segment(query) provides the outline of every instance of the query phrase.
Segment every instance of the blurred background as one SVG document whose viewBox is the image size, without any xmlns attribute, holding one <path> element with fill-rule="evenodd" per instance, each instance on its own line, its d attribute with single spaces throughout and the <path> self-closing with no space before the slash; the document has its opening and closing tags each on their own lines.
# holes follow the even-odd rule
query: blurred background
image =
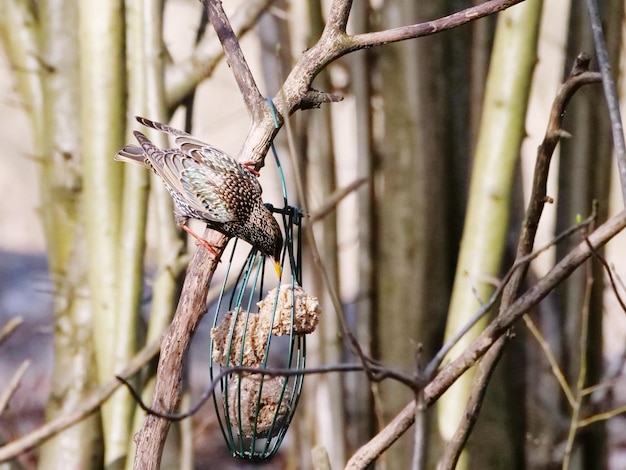
<svg viewBox="0 0 626 470">
<path fill-rule="evenodd" d="M 14 440 L 73 408 L 124 365 L 145 342 L 162 334 L 174 312 L 186 253 L 196 249 L 195 242 L 184 241 L 175 228 L 169 196 L 147 171 L 113 161 L 114 153 L 131 139 L 135 114 L 183 128 L 191 122 L 193 135 L 236 156 L 249 130 L 250 118 L 211 28 L 197 41 L 203 6 L 195 0 L 139 1 L 90 6 L 51 1 L 0 0 L 0 159 L 0 327 L 18 316 L 23 322 L 0 346 L 0 383 L 7 383 L 24 360 L 31 361 L 5 411 L 0 409 L 0 444 Z M 343 95 L 344 101 L 293 114 L 289 125 L 296 147 L 287 146 L 286 128 L 275 139 L 292 200 L 312 215 L 338 190 L 364 177 L 365 182 L 312 227 L 332 286 L 339 295 L 351 329 L 365 351 L 392 368 L 413 372 L 418 344 L 426 361 L 488 296 L 512 263 L 538 148 L 546 128 L 553 99 L 580 51 L 591 54 L 591 70 L 598 70 L 587 15 L 580 2 L 530 0 L 507 11 L 508 21 L 492 16 L 440 34 L 352 53 L 332 63 L 315 79 L 314 88 Z M 574 420 L 609 412 L 626 405 L 626 318 L 599 262 L 589 262 L 529 313 L 551 349 L 570 387 L 581 394 L 581 417 L 573 418 L 572 409 L 535 337 L 520 322 L 489 387 L 483 411 L 458 468 L 526 469 L 573 468 L 626 468 L 626 418 L 619 414 L 580 429 L 570 438 Z M 315 444 L 326 447 L 333 468 L 339 468 L 412 398 L 412 392 L 399 383 L 370 384 L 362 374 L 307 376 L 300 406 L 279 455 L 260 468 L 312 468 L 310 452 Z M 598 201 L 598 225 L 624 208 L 612 152 L 610 126 L 601 84 L 583 87 L 570 102 L 563 127 L 572 136 L 561 143 L 552 162 L 548 190 L 555 203 L 546 205 L 535 247 L 541 247 L 591 213 L 592 201 Z M 241 36 L 242 48 L 262 93 L 273 97 L 295 62 L 320 36 L 329 1 L 228 2 L 224 5 L 234 24 L 251 24 Z M 117 393 L 107 409 L 9 463 L 6 468 L 131 468 L 133 457 L 132 435 L 144 419 L 125 391 Z M 162 468 L 247 468 L 248 463 L 229 457 L 210 403 L 184 425 L 173 427 Z M 434 19 L 471 6 L 469 1 L 372 0 L 353 4 L 348 33 L 376 31 Z M 341 331 L 327 288 L 306 247 L 303 287 L 321 300 L 323 317 L 307 346 L 310 365 L 355 361 Z M 433 469 L 460 416 L 451 402 L 463 406 L 469 391 L 458 388 L 428 412 L 428 449 L 425 467 Z M 604 31 L 619 91 L 624 96 L 623 2 L 608 1 L 601 4 Z M 210 318 L 205 318 L 192 344 L 186 406 L 199 396 L 207 382 Z M 582 238 L 575 234 L 534 260 L 523 290 L 540 278 Z M 377 461 L 375 468 L 409 468 L 413 444 L 411 430 Z M 516 98 L 501 99 L 511 120 L 489 121 L 487 108 L 507 80 L 520 80 Z M 268 159 L 261 175 L 264 200 L 280 206 L 281 192 L 275 164 Z M 609 243 L 603 253 L 618 279 L 626 270 L 623 233 Z M 497 37 L 507 25 L 531 59 L 520 57 L 509 38 L 508 62 L 495 57 Z M 480 187 L 494 190 L 477 227 L 469 224 L 468 206 L 481 198 Z M 465 245 L 477 260 L 490 260 L 465 267 L 458 256 Z M 582 362 L 587 368 L 582 387 L 576 387 Z M 450 300 L 465 295 L 460 309 Z M 588 333 L 584 335 L 584 311 L 588 311 Z M 483 241 L 470 244 L 471 234 Z"/>
</svg>

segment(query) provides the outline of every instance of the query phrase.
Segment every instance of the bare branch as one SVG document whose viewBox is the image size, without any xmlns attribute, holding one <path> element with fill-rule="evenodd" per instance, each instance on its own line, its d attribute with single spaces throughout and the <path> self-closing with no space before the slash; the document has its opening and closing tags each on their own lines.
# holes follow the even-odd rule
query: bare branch
<svg viewBox="0 0 626 470">
<path fill-rule="evenodd" d="M 615 82 L 612 73 L 597 4 L 596 0 L 585 0 L 586 5 L 589 17 L 594 44 L 600 68 L 605 97 L 607 102 L 611 124 L 613 140 L 619 172 L 623 201 L 626 206 L 626 146 L 618 96 Z"/>
<path fill-rule="evenodd" d="M 224 50 L 215 37 L 215 33 L 207 31 L 197 46 L 191 57 L 178 63 L 167 66 L 165 79 L 166 85 L 166 102 L 171 113 L 195 88 L 200 82 L 210 76 L 217 65 L 224 56 Z M 274 0 L 248 0 L 235 11 L 231 18 L 232 28 L 236 36 L 240 38 L 253 28 L 259 17 Z"/>
<path fill-rule="evenodd" d="M 24 321 L 23 318 L 18 316 L 19 317 L 12 317 L 4 324 L 0 330 L 0 345 L 2 345 Z"/>
<path fill-rule="evenodd" d="M 334 0 L 330 8 L 326 26 L 323 34 L 327 34 L 331 32 L 345 34 L 348 20 L 352 4 L 352 0 Z"/>
<path fill-rule="evenodd" d="M 508 341 L 510 335 L 503 335 L 485 355 L 485 356 L 479 363 L 476 374 L 474 378 L 470 396 L 464 412 L 464 418 L 457 429 L 449 442 L 446 446 L 437 467 L 437 470 L 454 470 L 461 454 L 477 421 L 487 389 L 487 387 L 497 364 Z"/>
<path fill-rule="evenodd" d="M 587 244 L 584 240 L 573 249 L 537 283 L 529 289 L 504 312 L 494 319 L 482 333 L 452 362 L 444 367 L 439 373 L 424 389 L 425 402 L 428 407 L 440 396 L 498 340 L 521 316 L 536 305 L 557 285 L 569 276 L 572 272 L 592 255 Z M 398 439 L 413 423 L 416 403 L 410 402 L 398 413 L 394 419 L 371 440 L 357 451 L 349 461 L 346 467 L 351 469 L 362 468 L 375 459 Z M 597 228 L 589 237 L 590 244 L 596 249 L 602 246 L 626 227 L 626 211 L 622 211 Z"/>
<path fill-rule="evenodd" d="M 523 316 L 524 320 L 527 327 L 538 342 L 550 365 L 553 374 L 559 383 L 567 399 L 569 404 L 573 407 L 575 403 L 575 397 L 567 381 L 549 344 L 528 314 Z"/>
<path fill-rule="evenodd" d="M 619 293 L 611 268 L 605 258 L 596 250 L 589 244 L 589 247 L 592 251 L 593 255 L 602 265 L 606 272 L 610 282 L 611 287 L 620 306 L 623 312 L 626 313 L 626 304 Z"/>
<path fill-rule="evenodd" d="M 525 0 L 491 0 L 480 4 L 435 20 L 408 26 L 399 27 L 379 32 L 365 33 L 352 36 L 349 39 L 350 46 L 343 53 L 353 52 L 352 51 L 430 35 L 460 26 L 483 17 L 488 16 L 520 3 Z"/>
<path fill-rule="evenodd" d="M 224 50 L 227 62 L 233 73 L 249 113 L 255 121 L 260 119 L 262 114 L 262 107 L 266 105 L 265 100 L 260 92 L 241 49 L 237 38 L 224 11 L 220 0 L 205 0 L 209 20 L 215 30 Z"/>
<path fill-rule="evenodd" d="M 590 216 L 579 224 L 571 227 L 555 237 L 549 243 L 530 254 L 517 260 L 509 270 L 500 283 L 488 301 L 482 305 L 470 320 L 457 333 L 453 338 L 440 349 L 426 367 L 424 374 L 427 380 L 433 375 L 445 357 L 456 343 L 485 315 L 490 311 L 502 294 L 516 270 L 538 257 L 542 253 L 577 231 L 589 226 L 596 218 L 596 214 L 594 211 Z"/>
<path fill-rule="evenodd" d="M 572 409 L 572 415 L 565 445 L 563 460 L 563 469 L 569 469 L 580 417 L 584 396 L 584 386 L 587 375 L 587 360 L 589 321 L 589 313 L 593 280 L 591 266 L 589 263 L 586 267 L 585 292 L 582 305 L 581 320 L 581 326 L 579 340 L 579 348 L 580 364 L 576 386 L 575 400 Z"/>
<path fill-rule="evenodd" d="M 460 356 L 441 370 L 437 377 L 425 388 L 425 397 L 429 402 L 437 398 L 464 372 L 475 362 L 478 357 L 482 356 L 509 327 L 525 313 L 536 305 L 557 285 L 565 279 L 579 266 L 593 254 L 584 240 L 574 248 L 540 280 L 511 305 L 511 307 L 494 319 L 488 326 Z M 596 250 L 602 246 L 626 227 L 626 211 L 622 211 L 608 220 L 589 235 L 589 241 Z"/>
<path fill-rule="evenodd" d="M 337 205 L 347 196 L 367 182 L 366 178 L 359 178 L 346 186 L 339 189 L 329 196 L 322 206 L 318 208 L 315 212 L 311 213 L 308 218 L 308 222 L 312 224 L 322 219 L 337 207 Z"/>
<path fill-rule="evenodd" d="M 205 249 L 198 249 L 190 262 L 177 309 L 168 332 L 164 337 L 157 372 L 152 408 L 170 414 L 178 405 L 181 393 L 183 363 L 193 335 L 202 317 L 206 311 L 206 301 L 208 289 L 215 269 L 219 260 Z M 137 450 L 133 468 L 142 470 L 159 468 L 164 444 L 169 429 L 170 421 L 151 414 L 146 419 L 141 430 L 136 436 Z M 226 237 L 216 231 L 210 231 L 208 241 L 220 255 L 226 242 Z"/>
<path fill-rule="evenodd" d="M 365 370 L 361 364 L 339 364 L 335 365 L 315 367 L 304 369 L 291 369 L 249 366 L 231 366 L 222 368 L 219 372 L 207 387 L 198 401 L 189 410 L 180 413 L 164 412 L 158 410 L 145 404 L 139 392 L 135 390 L 128 380 L 121 376 L 116 378 L 125 385 L 137 403 L 140 408 L 150 415 L 170 421 L 181 421 L 195 414 L 206 402 L 214 393 L 215 389 L 225 377 L 234 374 L 246 373 L 274 377 L 280 376 L 283 377 L 319 374 L 324 374 L 334 372 L 352 372 Z M 396 374 L 393 370 L 381 368 L 381 378 L 401 378 L 403 382 L 412 387 L 413 383 L 406 383 L 403 376 Z"/>
<path fill-rule="evenodd" d="M 437 20 L 375 33 L 367 33 L 348 36 L 342 26 L 347 17 L 347 10 L 352 2 L 334 2 L 327 26 L 318 42 L 303 54 L 296 64 L 273 100 L 277 114 L 276 118 L 278 126 L 276 126 L 274 117 L 267 108 L 261 116 L 255 116 L 252 127 L 240 152 L 240 157 L 255 162 L 257 170 L 264 166 L 264 157 L 272 140 L 284 122 L 284 118 L 307 104 L 305 100 L 313 80 L 317 74 L 331 62 L 344 55 L 354 51 L 408 39 L 429 35 L 459 26 L 473 20 L 496 13 L 519 3 L 524 0 L 492 0 Z"/>
<path fill-rule="evenodd" d="M 576 60 L 571 75 L 560 88 L 552 106 L 548 127 L 543 141 L 538 149 L 530 200 L 520 233 L 514 266 L 518 268 L 511 271 L 502 293 L 500 312 L 505 312 L 516 300 L 518 291 L 528 269 L 538 225 L 547 199 L 547 183 L 551 158 L 555 148 L 562 135 L 561 126 L 566 105 L 579 87 L 587 83 L 593 83 L 599 79 L 598 74 L 590 74 L 586 71 L 589 59 L 581 55 Z M 494 345 L 479 363 L 478 374 L 475 378 L 471 393 L 460 423 L 453 437 L 447 444 L 438 467 L 442 469 L 454 468 L 478 417 L 488 382 L 493 372 L 490 368 L 495 368 L 507 342 L 508 335 L 503 335 Z"/>
<path fill-rule="evenodd" d="M 581 419 L 578 423 L 578 429 L 588 426 L 599 421 L 605 421 L 622 414 L 626 414 L 626 405 L 601 413 L 596 414 L 584 419 Z"/>
<path fill-rule="evenodd" d="M 31 361 L 30 360 L 26 360 L 22 362 L 22 363 L 14 373 L 11 378 L 8 382 L 4 391 L 0 395 L 0 416 L 3 414 L 11 398 L 14 394 L 18 387 L 23 376 L 27 369 L 30 365 Z"/>
<path fill-rule="evenodd" d="M 44 442 L 65 429 L 81 421 L 97 410 L 113 393 L 122 384 L 114 378 L 103 385 L 90 396 L 85 399 L 81 407 L 73 412 L 64 414 L 42 426 L 38 429 L 1 447 L 0 448 L 0 462 L 4 462 L 40 445 Z M 153 342 L 142 349 L 118 375 L 127 378 L 133 376 L 148 362 L 159 353 L 159 342 Z"/>
</svg>

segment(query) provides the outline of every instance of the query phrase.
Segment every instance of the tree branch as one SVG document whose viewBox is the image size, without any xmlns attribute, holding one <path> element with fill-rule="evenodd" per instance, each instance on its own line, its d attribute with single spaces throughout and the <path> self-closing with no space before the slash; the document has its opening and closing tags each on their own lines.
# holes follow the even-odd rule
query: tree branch
<svg viewBox="0 0 626 470">
<path fill-rule="evenodd" d="M 18 368 L 13 374 L 10 380 L 6 383 L 6 388 L 0 395 L 0 416 L 4 413 L 11 398 L 19 386 L 22 378 L 27 369 L 30 365 L 31 361 L 26 359 Z"/>
<path fill-rule="evenodd" d="M 524 0 L 491 0 L 480 4 L 435 20 L 407 26 L 400 27 L 378 32 L 358 34 L 349 38 L 350 47 L 343 54 L 357 50 L 430 35 L 458 27 L 467 23 L 493 14 L 499 12 L 524 1 Z"/>
<path fill-rule="evenodd" d="M 71 413 L 62 415 L 45 424 L 38 429 L 1 447 L 0 448 L 0 462 L 4 462 L 38 446 L 58 433 L 79 422 L 98 410 L 103 403 L 122 385 L 117 379 L 113 378 L 104 384 L 84 401 L 80 408 Z M 143 366 L 159 353 L 159 341 L 146 345 L 128 364 L 118 375 L 128 378 L 140 371 Z"/>
<path fill-rule="evenodd" d="M 619 101 L 615 82 L 612 73 L 597 4 L 596 0 L 585 0 L 586 5 L 589 17 L 594 44 L 601 72 L 604 92 L 609 112 L 614 145 L 619 172 L 623 201 L 626 206 L 626 144 L 624 140 L 624 134 Z"/>
<path fill-rule="evenodd" d="M 319 41 L 302 55 L 285 81 L 281 89 L 273 99 L 276 112 L 277 127 L 269 109 L 265 106 L 263 114 L 253 120 L 252 127 L 240 152 L 240 158 L 254 162 L 258 170 L 264 166 L 264 157 L 272 140 L 282 126 L 285 117 L 297 110 L 309 107 L 307 99 L 311 84 L 316 75 L 331 62 L 348 53 L 358 50 L 433 34 L 465 24 L 470 21 L 496 13 L 519 3 L 524 0 L 492 0 L 437 20 L 375 33 L 367 33 L 350 36 L 344 32 L 351 2 L 335 1 L 332 6 L 327 25 Z"/>
<path fill-rule="evenodd" d="M 206 0 L 205 5 L 207 9 L 208 17 L 223 47 L 227 62 L 233 73 L 249 113 L 255 121 L 261 118 L 262 112 L 262 107 L 266 105 L 265 99 L 260 92 L 241 49 L 239 42 L 222 7 L 221 0 Z"/>
<path fill-rule="evenodd" d="M 152 409 L 171 414 L 178 406 L 181 393 L 183 364 L 192 338 L 199 323 L 206 310 L 206 301 L 208 289 L 219 258 L 214 258 L 208 250 L 198 248 L 191 260 L 182 290 L 181 297 L 169 331 L 163 339 L 161 356 L 160 355 L 152 404 Z M 133 467 L 138 470 L 159 469 L 164 444 L 169 429 L 170 421 L 150 414 L 146 419 L 141 431 L 136 435 L 137 450 Z M 226 237 L 212 230 L 207 241 L 221 254 L 226 241 Z"/>
<path fill-rule="evenodd" d="M 165 79 L 166 85 L 166 100 L 168 111 L 172 113 L 200 82 L 211 75 L 213 71 L 224 55 L 224 51 L 219 42 L 215 40 L 215 33 L 207 31 L 198 44 L 191 57 L 179 63 L 171 64 L 167 67 Z M 259 17 L 274 0 L 248 0 L 236 10 L 231 19 L 232 28 L 236 36 L 240 38 L 253 28 Z"/>
<path fill-rule="evenodd" d="M 468 369 L 480 359 L 507 330 L 516 321 L 529 310 L 535 306 L 557 285 L 567 278 L 572 272 L 593 254 L 584 240 L 573 249 L 535 285 L 529 289 L 504 312 L 494 319 L 488 326 L 455 360 L 444 367 L 439 373 L 424 389 L 425 406 L 430 406 Z M 364 468 L 388 448 L 413 424 L 415 403 L 411 402 L 397 414 L 395 418 L 371 440 L 357 451 L 349 461 L 346 467 L 350 469 Z M 588 238 L 594 249 L 601 247 L 626 227 L 626 211 L 622 211 L 597 228 Z"/>
</svg>

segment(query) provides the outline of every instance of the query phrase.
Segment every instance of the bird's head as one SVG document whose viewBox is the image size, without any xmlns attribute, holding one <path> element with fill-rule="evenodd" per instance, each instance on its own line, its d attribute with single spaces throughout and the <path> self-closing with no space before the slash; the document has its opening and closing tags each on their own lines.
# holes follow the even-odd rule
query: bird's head
<svg viewBox="0 0 626 470">
<path fill-rule="evenodd" d="M 272 215 L 272 220 L 275 226 L 271 228 L 270 246 L 267 247 L 272 251 L 268 251 L 268 253 L 271 257 L 273 259 L 275 270 L 278 276 L 279 282 L 282 276 L 281 257 L 283 245 L 283 239 L 281 231 L 279 225 Z"/>
<path fill-rule="evenodd" d="M 256 245 L 259 250 L 265 255 L 271 257 L 274 263 L 274 267 L 280 281 L 282 270 L 280 263 L 283 246 L 283 237 L 278 223 L 272 214 L 267 208 L 263 207 L 263 211 L 261 217 L 261 222 L 258 226 Z"/>
<path fill-rule="evenodd" d="M 278 236 L 274 245 L 274 251 L 271 256 L 273 259 L 275 270 L 278 276 L 279 282 L 282 276 L 281 257 L 282 252 L 283 240 L 280 230 L 278 230 Z"/>
</svg>

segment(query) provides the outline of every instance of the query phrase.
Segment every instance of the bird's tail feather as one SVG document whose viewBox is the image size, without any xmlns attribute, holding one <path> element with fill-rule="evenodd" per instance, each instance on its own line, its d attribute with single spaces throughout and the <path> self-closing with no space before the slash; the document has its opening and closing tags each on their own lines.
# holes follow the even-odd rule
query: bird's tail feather
<svg viewBox="0 0 626 470">
<path fill-rule="evenodd" d="M 145 167 L 147 167 L 143 150 L 139 147 L 131 145 L 128 145 L 123 148 L 115 155 L 114 159 L 120 161 L 135 163 L 139 164 Z"/>
</svg>

